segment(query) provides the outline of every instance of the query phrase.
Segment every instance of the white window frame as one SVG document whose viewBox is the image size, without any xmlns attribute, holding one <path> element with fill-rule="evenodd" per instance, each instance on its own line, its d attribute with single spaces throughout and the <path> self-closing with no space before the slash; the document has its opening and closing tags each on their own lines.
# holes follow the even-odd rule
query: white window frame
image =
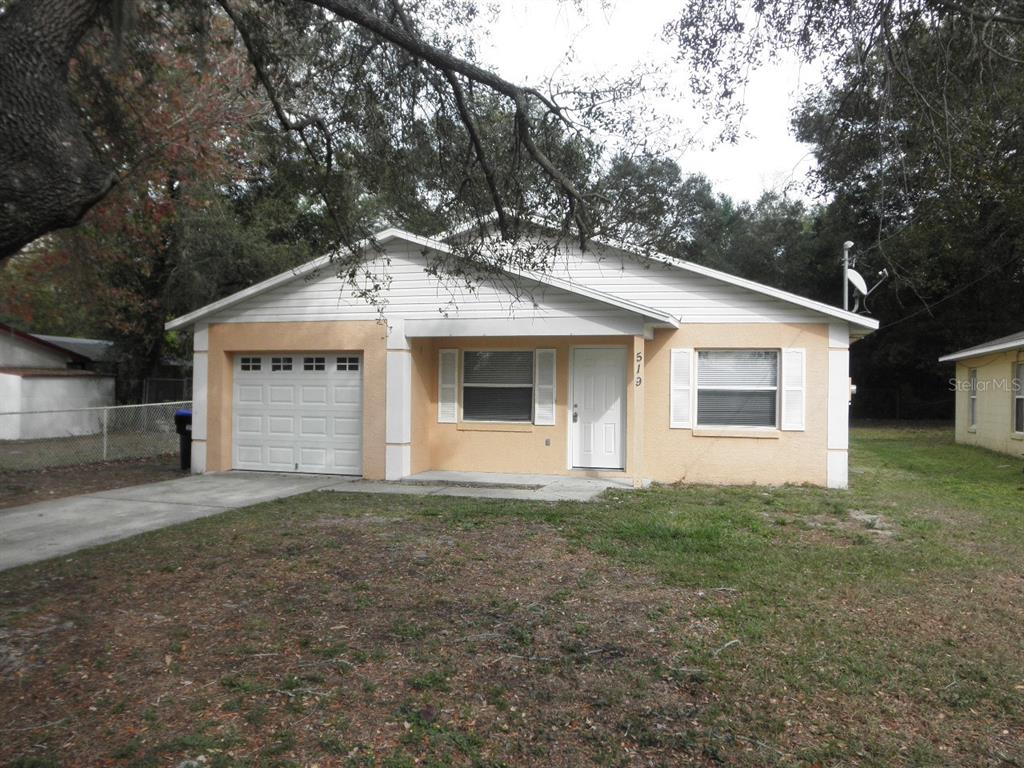
<svg viewBox="0 0 1024 768">
<path fill-rule="evenodd" d="M 459 421 L 471 424 L 497 424 L 530 425 L 534 424 L 536 413 L 536 349 L 528 348 L 512 348 L 490 349 L 466 348 L 459 350 L 458 359 L 458 383 Z M 529 352 L 533 359 L 531 367 L 532 375 L 532 381 L 530 385 L 520 384 L 468 384 L 472 388 L 492 388 L 499 389 L 522 388 L 531 390 L 531 410 L 529 420 L 509 420 L 475 419 L 466 418 L 464 412 L 465 371 L 466 373 L 465 356 L 467 352 L 471 353 L 482 352 Z"/>
<path fill-rule="evenodd" d="M 239 370 L 243 373 L 259 373 L 263 371 L 263 360 L 261 356 L 257 355 L 239 355 Z"/>
<path fill-rule="evenodd" d="M 976 367 L 968 368 L 968 429 L 972 430 L 976 429 L 977 423 L 977 410 L 978 398 L 977 373 L 978 369 Z"/>
<path fill-rule="evenodd" d="M 778 348 L 727 348 L 717 347 L 715 348 L 698 348 L 693 350 L 693 379 L 692 384 L 694 396 L 691 420 L 694 429 L 753 431 L 779 431 L 781 416 L 781 367 L 782 350 Z M 761 385 L 757 386 L 732 386 L 726 385 L 702 386 L 700 382 L 700 356 L 701 352 L 773 352 L 776 356 L 776 386 Z M 699 415 L 699 399 L 701 389 L 705 390 L 750 392 L 755 391 L 775 391 L 775 423 L 771 425 L 730 425 L 701 423 Z"/>
<path fill-rule="evenodd" d="M 1012 401 L 1013 411 L 1011 415 L 1011 427 L 1015 435 L 1024 435 L 1024 423 L 1018 425 L 1016 421 L 1018 402 L 1024 401 L 1024 362 L 1018 361 L 1014 363 L 1012 383 L 1013 390 L 1012 395 Z"/>
</svg>

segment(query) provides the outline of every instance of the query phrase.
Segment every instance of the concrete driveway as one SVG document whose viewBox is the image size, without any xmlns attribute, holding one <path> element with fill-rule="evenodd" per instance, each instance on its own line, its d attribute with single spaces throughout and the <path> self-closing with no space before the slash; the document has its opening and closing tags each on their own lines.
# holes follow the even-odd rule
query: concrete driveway
<svg viewBox="0 0 1024 768">
<path fill-rule="evenodd" d="M 59 556 L 82 549 L 232 509 L 344 484 L 345 479 L 335 476 L 240 472 L 193 476 L 157 483 L 134 486 L 0 510 L 0 570 Z"/>
</svg>

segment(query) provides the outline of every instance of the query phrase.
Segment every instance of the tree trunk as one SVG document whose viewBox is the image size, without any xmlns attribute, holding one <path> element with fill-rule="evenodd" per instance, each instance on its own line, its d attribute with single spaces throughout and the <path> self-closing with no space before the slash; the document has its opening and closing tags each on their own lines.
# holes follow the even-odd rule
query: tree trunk
<svg viewBox="0 0 1024 768">
<path fill-rule="evenodd" d="M 76 105 L 71 100 L 67 82 L 69 62 L 85 32 L 94 24 L 99 9 L 110 0 L 16 0 L 0 18 L 0 262 L 17 251 L 24 245 L 47 232 L 76 224 L 89 208 L 105 196 L 114 182 L 114 175 L 101 162 L 83 130 Z"/>
</svg>

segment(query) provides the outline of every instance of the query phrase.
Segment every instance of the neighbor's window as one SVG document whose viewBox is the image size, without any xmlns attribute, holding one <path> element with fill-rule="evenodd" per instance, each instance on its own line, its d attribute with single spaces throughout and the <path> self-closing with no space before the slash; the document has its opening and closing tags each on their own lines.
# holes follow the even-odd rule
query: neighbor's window
<svg viewBox="0 0 1024 768">
<path fill-rule="evenodd" d="M 465 351 L 463 355 L 463 421 L 532 422 L 534 357 L 533 351 Z"/>
<path fill-rule="evenodd" d="M 303 357 L 303 371 L 325 371 L 325 357 Z"/>
<path fill-rule="evenodd" d="M 697 426 L 754 427 L 776 427 L 777 420 L 779 354 L 777 350 L 707 350 L 698 352 L 697 381 Z"/>
<path fill-rule="evenodd" d="M 1014 431 L 1018 433 L 1024 433 L 1024 363 L 1015 363 L 1015 375 L 1013 384 L 1014 390 Z"/>
<path fill-rule="evenodd" d="M 976 427 L 977 419 L 977 398 L 978 394 L 977 377 L 977 368 L 971 368 L 968 375 L 969 397 L 969 406 L 968 410 L 969 424 L 970 429 Z"/>
<path fill-rule="evenodd" d="M 240 367 L 242 372 L 257 372 L 261 370 L 261 363 L 262 361 L 260 357 L 252 357 L 244 356 L 240 358 Z"/>
<path fill-rule="evenodd" d="M 271 357 L 271 372 L 286 372 L 292 370 L 292 357 Z"/>
</svg>

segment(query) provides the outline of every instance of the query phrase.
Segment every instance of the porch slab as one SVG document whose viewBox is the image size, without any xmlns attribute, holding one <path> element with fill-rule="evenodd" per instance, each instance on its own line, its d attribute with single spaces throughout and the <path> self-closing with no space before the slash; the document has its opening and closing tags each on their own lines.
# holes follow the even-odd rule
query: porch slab
<svg viewBox="0 0 1024 768">
<path fill-rule="evenodd" d="M 432 495 L 490 499 L 510 499 L 528 501 L 591 501 L 609 488 L 632 489 L 632 481 L 628 478 L 597 478 L 544 475 L 430 471 L 411 476 L 395 482 L 369 481 L 348 482 L 329 487 L 325 490 L 347 493 L 373 493 L 419 495 Z"/>
</svg>

